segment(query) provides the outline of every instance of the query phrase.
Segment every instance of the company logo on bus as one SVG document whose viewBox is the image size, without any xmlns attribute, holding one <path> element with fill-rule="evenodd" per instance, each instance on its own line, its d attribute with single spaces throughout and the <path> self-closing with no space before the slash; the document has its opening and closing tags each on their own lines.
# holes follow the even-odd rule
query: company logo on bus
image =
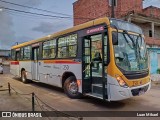
<svg viewBox="0 0 160 120">
<path fill-rule="evenodd" d="M 94 28 L 87 30 L 87 34 L 89 34 L 102 31 L 104 30 L 103 26 L 95 28 Z"/>
</svg>

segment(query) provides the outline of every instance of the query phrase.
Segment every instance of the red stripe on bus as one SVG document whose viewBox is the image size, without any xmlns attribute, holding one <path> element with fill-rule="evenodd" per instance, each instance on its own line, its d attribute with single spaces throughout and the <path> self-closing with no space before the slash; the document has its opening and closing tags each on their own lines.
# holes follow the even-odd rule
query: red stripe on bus
<svg viewBox="0 0 160 120">
<path fill-rule="evenodd" d="M 80 62 L 78 62 L 71 60 L 45 60 L 44 63 L 54 63 L 67 64 L 80 64 Z"/>
<path fill-rule="evenodd" d="M 19 61 L 11 61 L 11 65 L 19 65 Z"/>
</svg>

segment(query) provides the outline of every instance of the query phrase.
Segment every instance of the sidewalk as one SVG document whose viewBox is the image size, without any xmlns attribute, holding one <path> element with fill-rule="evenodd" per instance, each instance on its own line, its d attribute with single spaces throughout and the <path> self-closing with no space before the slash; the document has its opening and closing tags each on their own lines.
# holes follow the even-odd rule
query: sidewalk
<svg viewBox="0 0 160 120">
<path fill-rule="evenodd" d="M 5 87 L 0 87 L 0 97 L 1 95 L 0 100 L 0 111 L 32 111 L 32 107 L 31 96 L 21 96 L 12 91 L 11 94 L 12 95 L 9 95 L 9 91 L 5 89 L 9 89 Z"/>
<path fill-rule="evenodd" d="M 152 74 L 151 76 L 151 80 L 154 81 L 160 82 L 160 74 Z"/>
<path fill-rule="evenodd" d="M 29 111 L 27 112 L 32 112 L 32 94 L 28 93 L 30 94 L 16 93 L 17 92 L 12 89 L 14 88 L 11 88 L 11 94 L 9 94 L 8 86 L 6 86 L 8 84 L 5 84 L 5 87 L 4 85 L 4 83 L 2 87 L 0 87 L 0 115 L 1 113 L 1 112 L 12 111 L 10 112 L 14 111 L 13 112 L 19 111 L 20 113 L 22 112 Z M 23 120 L 21 119 L 26 120 L 78 120 L 78 118 L 74 117 L 58 117 L 54 116 L 56 117 L 29 117 L 31 118 L 23 117 L 17 117 L 13 118 L 15 117 L 9 118 L 11 117 L 6 118 L 8 117 L 3 118 L 3 117 L 1 118 L 0 116 L 0 120 Z M 34 97 L 35 98 L 34 102 L 35 101 L 34 105 L 35 109 L 35 113 L 37 111 L 41 111 L 43 114 L 43 111 L 47 111 L 47 106 L 42 105 L 39 100 Z M 59 115 L 62 113 L 59 111 L 54 113 L 54 110 L 53 113 L 56 115 L 60 114 Z M 46 116 L 48 115 L 45 112 Z"/>
</svg>

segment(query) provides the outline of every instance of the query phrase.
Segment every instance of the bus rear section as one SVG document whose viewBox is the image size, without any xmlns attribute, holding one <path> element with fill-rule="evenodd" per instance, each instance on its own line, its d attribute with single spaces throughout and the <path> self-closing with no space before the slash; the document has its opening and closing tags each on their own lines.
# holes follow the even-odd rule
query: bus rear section
<svg viewBox="0 0 160 120">
<path fill-rule="evenodd" d="M 11 55 L 12 61 L 10 63 L 10 73 L 15 76 L 19 76 L 19 59 L 20 53 L 20 49 L 18 48 L 19 49 L 11 50 Z"/>
</svg>

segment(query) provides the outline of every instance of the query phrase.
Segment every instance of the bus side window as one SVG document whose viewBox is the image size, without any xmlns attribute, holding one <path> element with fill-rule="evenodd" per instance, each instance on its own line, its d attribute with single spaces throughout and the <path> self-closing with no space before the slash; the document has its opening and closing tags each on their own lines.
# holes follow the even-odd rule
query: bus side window
<svg viewBox="0 0 160 120">
<path fill-rule="evenodd" d="M 16 60 L 20 60 L 20 52 L 18 51 L 16 51 L 16 56 L 15 60 L 18 61 Z"/>
<path fill-rule="evenodd" d="M 58 58 L 65 58 L 72 57 L 76 57 L 77 49 L 77 34 L 72 34 L 74 35 L 71 35 L 64 37 L 58 39 Z"/>
<path fill-rule="evenodd" d="M 55 58 L 56 54 L 56 40 L 54 39 L 49 41 L 43 42 L 43 58 Z"/>
<path fill-rule="evenodd" d="M 31 47 L 29 46 L 26 47 L 24 47 L 23 58 L 25 60 L 30 60 L 31 58 L 30 54 L 31 56 Z"/>
<path fill-rule="evenodd" d="M 69 39 L 69 57 L 76 57 L 77 47 L 77 34 L 73 34 L 75 35 L 70 35 L 68 41 Z"/>
<path fill-rule="evenodd" d="M 55 50 L 56 49 L 50 49 L 50 58 L 54 58 L 56 54 L 54 53 L 56 53 Z"/>
<path fill-rule="evenodd" d="M 16 56 L 15 55 L 15 50 L 13 48 L 11 51 L 11 59 L 14 60 L 15 60 Z"/>
<path fill-rule="evenodd" d="M 20 59 L 23 60 L 24 51 L 23 50 L 25 49 L 22 48 L 20 49 L 21 53 L 20 51 L 21 55 L 20 53 Z"/>
<path fill-rule="evenodd" d="M 67 47 L 60 47 L 62 48 L 58 48 L 58 57 L 61 58 L 65 58 L 69 55 L 67 55 L 68 51 Z"/>
</svg>

